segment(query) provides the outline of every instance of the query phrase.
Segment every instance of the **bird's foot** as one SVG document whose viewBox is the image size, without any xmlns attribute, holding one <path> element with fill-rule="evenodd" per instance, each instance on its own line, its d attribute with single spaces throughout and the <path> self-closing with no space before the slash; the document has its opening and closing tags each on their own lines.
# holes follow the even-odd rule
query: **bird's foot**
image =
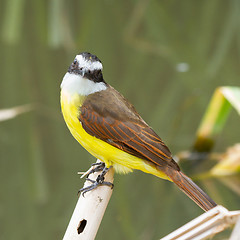
<svg viewBox="0 0 240 240">
<path fill-rule="evenodd" d="M 111 190 L 114 186 L 113 183 L 105 181 L 104 181 L 106 173 L 110 170 L 112 166 L 108 168 L 106 167 L 104 163 L 94 163 L 96 164 L 92 164 L 91 168 L 87 171 L 88 173 L 86 174 L 87 176 L 86 180 L 91 182 L 92 184 L 86 187 L 82 188 L 78 191 L 78 195 L 80 192 L 84 196 L 86 192 L 88 192 L 98 187 L 99 186 L 105 185 L 111 187 Z M 88 176 L 93 173 L 98 172 L 100 171 L 102 171 L 101 172 L 96 179 L 96 180 L 89 179 Z M 93 166 L 96 166 L 94 169 Z"/>
<path fill-rule="evenodd" d="M 77 173 L 82 175 L 81 178 L 84 178 L 86 175 L 87 179 L 89 175 L 93 173 L 103 171 L 104 167 L 105 167 L 105 163 L 101 162 L 99 162 L 91 164 L 91 167 L 85 172 L 79 172 Z"/>
</svg>

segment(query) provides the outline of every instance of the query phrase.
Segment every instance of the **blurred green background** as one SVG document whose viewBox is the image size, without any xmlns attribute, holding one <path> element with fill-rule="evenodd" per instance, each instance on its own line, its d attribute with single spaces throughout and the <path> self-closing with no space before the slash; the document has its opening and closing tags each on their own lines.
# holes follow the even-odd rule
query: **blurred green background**
<svg viewBox="0 0 240 240">
<path fill-rule="evenodd" d="M 87 1 L 69 0 L 34 1 L 24 0 L 1 0 L 0 8 L 0 109 L 9 108 L 25 104 L 32 104 L 33 110 L 10 120 L 0 122 L 0 239 L 62 239 L 76 202 L 78 189 L 82 187 L 84 181 L 79 179 L 77 172 L 87 170 L 94 159 L 73 139 L 62 118 L 59 101 L 60 83 L 75 55 L 82 51 L 88 51 L 98 56 L 103 62 L 105 80 L 117 89 L 132 102 L 143 117 L 166 142 L 174 154 L 183 150 L 190 149 L 194 141 L 196 130 L 215 88 L 222 85 L 239 85 L 240 67 L 240 0 L 225 1 L 209 0 L 196 1 L 156 0 Z M 190 200 L 172 184 L 143 173 L 137 171 L 128 175 L 115 175 L 115 186 L 113 194 L 97 235 L 97 239 L 159 239 L 202 213 L 201 209 Z M 202 182 L 198 182 L 213 198 L 217 202 L 232 210 L 240 209 L 240 195 L 233 191 L 220 179 L 206 179 Z M 227 147 L 239 141 L 239 116 L 233 111 L 214 148 L 215 152 L 224 152 Z M 191 169 L 186 169 L 182 169 L 191 176 Z"/>
</svg>

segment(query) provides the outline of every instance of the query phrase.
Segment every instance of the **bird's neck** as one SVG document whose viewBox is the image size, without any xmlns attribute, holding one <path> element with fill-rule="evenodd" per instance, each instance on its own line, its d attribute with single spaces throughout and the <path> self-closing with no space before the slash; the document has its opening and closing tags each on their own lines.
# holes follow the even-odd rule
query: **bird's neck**
<svg viewBox="0 0 240 240">
<path fill-rule="evenodd" d="M 90 94 L 104 90 L 108 89 L 107 88 L 107 85 L 103 82 L 95 82 L 82 77 L 82 76 L 75 74 L 70 73 L 66 73 L 61 84 L 61 88 L 63 93 L 70 96 L 77 94 L 81 96 L 87 96 Z"/>
</svg>

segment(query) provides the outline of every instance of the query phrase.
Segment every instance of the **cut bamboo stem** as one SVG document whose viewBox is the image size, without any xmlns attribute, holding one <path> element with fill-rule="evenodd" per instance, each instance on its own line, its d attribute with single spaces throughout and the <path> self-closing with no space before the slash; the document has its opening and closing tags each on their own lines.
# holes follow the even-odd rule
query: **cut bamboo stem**
<svg viewBox="0 0 240 240">
<path fill-rule="evenodd" d="M 104 185 L 98 187 L 95 189 L 88 192 L 83 195 L 81 194 L 79 198 L 66 231 L 63 240 L 93 240 L 96 235 L 102 219 L 108 203 L 112 193 L 112 189 L 108 186 Z M 113 183 L 114 171 L 112 167 L 105 176 L 105 181 Z M 100 173 L 95 172 L 88 177 L 94 181 Z M 84 187 L 91 185 L 91 182 L 85 181 Z M 96 162 L 100 162 L 99 160 Z"/>
<path fill-rule="evenodd" d="M 224 230 L 229 227 L 233 224 L 235 224 L 240 216 L 240 211 L 229 211 L 225 208 L 219 205 L 214 208 L 201 215 L 170 234 L 160 239 L 163 240 L 202 240 L 207 239 L 212 237 L 216 234 L 223 231 Z"/>
<path fill-rule="evenodd" d="M 236 224 L 231 235 L 231 236 L 229 240 L 240 240 L 240 216 L 239 216 Z"/>
</svg>

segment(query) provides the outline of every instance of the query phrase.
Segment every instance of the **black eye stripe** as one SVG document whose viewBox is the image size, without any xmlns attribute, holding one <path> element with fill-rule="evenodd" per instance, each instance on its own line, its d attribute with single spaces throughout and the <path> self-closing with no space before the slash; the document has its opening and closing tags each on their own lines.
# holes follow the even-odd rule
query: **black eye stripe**
<svg viewBox="0 0 240 240">
<path fill-rule="evenodd" d="M 102 72 L 101 70 L 96 70 L 92 71 L 88 70 L 84 75 L 84 77 L 95 82 L 104 82 Z"/>
</svg>

